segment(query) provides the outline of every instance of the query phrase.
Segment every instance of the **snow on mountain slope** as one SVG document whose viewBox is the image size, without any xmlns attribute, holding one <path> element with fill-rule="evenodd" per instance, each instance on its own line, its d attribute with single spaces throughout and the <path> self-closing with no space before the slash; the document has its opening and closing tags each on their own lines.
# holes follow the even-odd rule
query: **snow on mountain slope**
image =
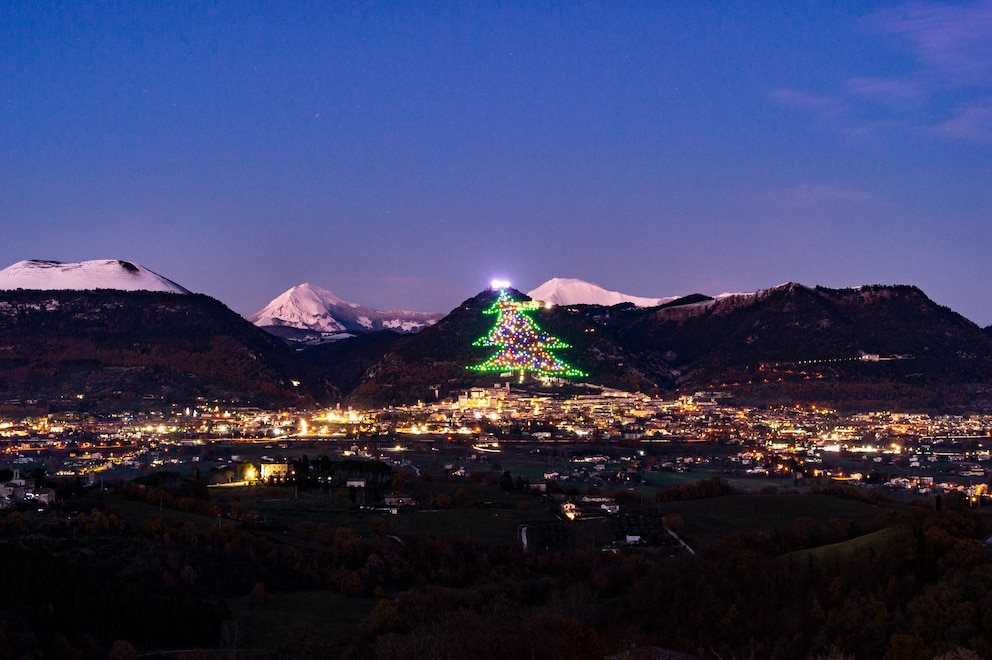
<svg viewBox="0 0 992 660">
<path fill-rule="evenodd" d="M 329 333 L 338 333 L 351 330 L 364 331 L 388 329 L 407 333 L 416 332 L 436 322 L 442 315 L 437 313 L 408 311 L 381 311 L 343 300 L 327 289 L 305 283 L 293 287 L 276 298 L 262 309 L 250 316 L 248 320 L 258 326 L 283 326 Z"/>
<path fill-rule="evenodd" d="M 345 302 L 330 291 L 305 283 L 293 287 L 274 299 L 262 309 L 250 316 L 248 320 L 258 326 L 285 326 L 327 332 L 340 332 L 346 327 L 334 318 L 331 309 Z"/>
<path fill-rule="evenodd" d="M 738 309 L 752 305 L 780 291 L 793 288 L 804 289 L 811 289 L 803 285 L 790 282 L 765 289 L 761 289 L 751 292 L 727 292 L 692 302 L 668 307 L 658 310 L 657 314 L 670 319 L 684 319 L 706 313 L 721 315 L 729 314 Z"/>
<path fill-rule="evenodd" d="M 63 262 L 39 260 L 24 260 L 16 263 L 0 271 L 0 290 L 26 289 L 35 290 L 84 290 L 107 289 L 130 291 L 142 290 L 189 294 L 187 289 L 135 263 L 121 260 L 95 260 L 80 262 Z"/>
<path fill-rule="evenodd" d="M 677 297 L 651 298 L 634 296 L 607 290 L 595 284 L 572 278 L 553 278 L 526 294 L 533 299 L 558 305 L 589 304 L 608 306 L 624 303 L 631 303 L 639 307 L 651 307 L 667 303 L 677 299 Z"/>
</svg>

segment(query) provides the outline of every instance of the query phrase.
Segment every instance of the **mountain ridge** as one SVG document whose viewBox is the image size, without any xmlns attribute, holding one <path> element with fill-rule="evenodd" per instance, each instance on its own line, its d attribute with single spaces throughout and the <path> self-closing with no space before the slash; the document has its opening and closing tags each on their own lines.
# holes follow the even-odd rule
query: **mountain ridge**
<svg viewBox="0 0 992 660">
<path fill-rule="evenodd" d="M 443 315 L 415 312 L 407 319 L 349 302 L 307 283 L 289 290 L 310 296 L 311 309 L 293 299 L 291 311 L 312 313 L 316 330 L 287 325 L 256 326 L 208 296 L 194 294 L 132 262 L 108 260 L 95 262 L 20 262 L 2 272 L 27 272 L 31 277 L 7 277 L 7 290 L 0 286 L 0 401 L 47 400 L 70 406 L 78 394 L 101 405 L 144 405 L 143 399 L 171 402 L 200 398 L 299 406 L 346 397 L 351 403 L 377 405 L 440 399 L 470 387 L 507 382 L 501 374 L 483 374 L 466 369 L 491 357 L 492 349 L 473 345 L 493 327 L 494 317 L 483 314 L 499 293 L 488 288 Z M 931 300 L 913 285 L 869 285 L 836 289 L 790 282 L 754 292 L 716 295 L 692 294 L 645 307 L 628 300 L 609 305 L 577 302 L 541 305 L 532 310 L 536 325 L 571 346 L 555 350 L 565 362 L 588 374 L 587 384 L 668 396 L 688 391 L 722 389 L 743 401 L 764 405 L 809 401 L 846 407 L 901 406 L 905 408 L 968 410 L 970 405 L 992 409 L 992 328 L 983 328 Z M 606 290 L 573 279 L 567 284 L 596 297 Z M 509 289 L 514 300 L 531 300 L 531 296 Z M 348 341 L 317 345 L 341 336 L 354 336 Z M 118 288 L 164 286 L 166 291 Z M 294 321 L 270 313 L 269 321 Z"/>
<path fill-rule="evenodd" d="M 931 408 L 968 406 L 968 400 L 985 400 L 992 385 L 992 341 L 983 329 L 948 308 L 935 304 L 916 286 L 902 285 L 833 289 L 789 283 L 751 293 L 713 297 L 694 294 L 657 307 L 578 305 L 543 306 L 533 312 L 537 326 L 573 346 L 560 352 L 564 360 L 589 374 L 588 382 L 623 389 L 669 395 L 686 390 L 725 388 L 744 400 L 765 404 L 809 400 L 848 406 L 890 405 Z M 461 388 L 500 382 L 500 376 L 466 373 L 465 365 L 485 360 L 485 352 L 471 347 L 471 342 L 486 333 L 492 322 L 481 314 L 495 294 L 486 292 L 464 302 L 433 327 L 397 341 L 367 373 L 365 380 L 348 395 L 356 401 L 414 400 L 442 396 Z"/>
<path fill-rule="evenodd" d="M 582 304 L 593 304 L 605 306 L 610 306 L 627 303 L 633 304 L 638 307 L 651 307 L 671 302 L 679 297 L 673 296 L 659 298 L 635 296 L 605 289 L 595 284 L 576 278 L 564 278 L 554 277 L 527 293 L 530 298 L 543 302 L 559 305 Z"/>
</svg>

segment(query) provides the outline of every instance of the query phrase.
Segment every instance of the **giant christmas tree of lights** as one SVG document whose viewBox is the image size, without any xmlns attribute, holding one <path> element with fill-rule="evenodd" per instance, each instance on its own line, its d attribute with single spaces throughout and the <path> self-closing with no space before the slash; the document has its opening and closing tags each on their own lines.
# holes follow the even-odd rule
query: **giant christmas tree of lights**
<svg viewBox="0 0 992 660">
<path fill-rule="evenodd" d="M 466 367 L 471 370 L 483 372 L 494 372 L 531 371 L 543 377 L 584 377 L 585 373 L 566 364 L 553 355 L 553 350 L 571 347 L 570 345 L 542 331 L 527 314 L 541 307 L 537 302 L 515 302 L 504 289 L 500 289 L 497 299 L 483 313 L 497 315 L 495 324 L 487 335 L 474 342 L 473 346 L 497 346 L 501 349 L 482 364 Z"/>
</svg>

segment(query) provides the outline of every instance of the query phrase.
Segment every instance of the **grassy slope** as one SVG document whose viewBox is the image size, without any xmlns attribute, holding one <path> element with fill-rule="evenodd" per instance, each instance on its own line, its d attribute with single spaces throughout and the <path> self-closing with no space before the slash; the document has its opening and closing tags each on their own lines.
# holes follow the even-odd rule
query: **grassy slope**
<svg viewBox="0 0 992 660">
<path fill-rule="evenodd" d="M 744 494 L 724 497 L 680 502 L 663 503 L 657 506 L 662 513 L 679 513 L 685 522 L 685 535 L 687 543 L 703 546 L 717 542 L 728 534 L 752 532 L 788 528 L 796 518 L 808 517 L 825 524 L 832 518 L 836 518 L 846 525 L 850 523 L 865 524 L 875 520 L 878 515 L 889 516 L 894 510 L 894 506 L 876 506 L 825 495 L 766 495 Z"/>
<path fill-rule="evenodd" d="M 870 551 L 881 552 L 893 536 L 898 530 L 894 528 L 886 528 L 846 541 L 817 547 L 786 554 L 783 559 L 795 561 L 811 561 L 817 565 L 830 564 L 837 560 L 845 561 L 868 554 Z"/>
</svg>

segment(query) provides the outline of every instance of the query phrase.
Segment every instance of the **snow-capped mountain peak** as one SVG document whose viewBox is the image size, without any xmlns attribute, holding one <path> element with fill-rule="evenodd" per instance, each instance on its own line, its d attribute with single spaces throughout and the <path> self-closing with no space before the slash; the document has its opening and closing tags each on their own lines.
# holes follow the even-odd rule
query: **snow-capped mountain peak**
<svg viewBox="0 0 992 660">
<path fill-rule="evenodd" d="M 258 326 L 286 326 L 325 332 L 339 332 L 345 330 L 345 326 L 334 318 L 330 309 L 349 304 L 328 290 L 304 283 L 293 287 L 274 299 L 262 309 L 250 316 L 248 320 Z"/>
<path fill-rule="evenodd" d="M 533 299 L 557 305 L 591 304 L 596 305 L 611 306 L 623 303 L 631 303 L 639 307 L 651 307 L 667 303 L 677 299 L 677 297 L 654 298 L 635 296 L 605 289 L 595 284 L 573 278 L 560 278 L 556 277 L 548 281 L 526 294 Z"/>
<path fill-rule="evenodd" d="M 366 331 L 387 329 L 405 333 L 416 332 L 436 322 L 442 315 L 437 313 L 409 311 L 381 311 L 343 300 L 329 290 L 307 283 L 293 287 L 276 298 L 263 308 L 249 317 L 249 321 L 260 327 L 277 326 L 327 333 L 339 333 L 349 331 Z"/>
<path fill-rule="evenodd" d="M 121 260 L 95 260 L 79 262 L 64 262 L 41 260 L 23 260 L 0 271 L 0 290 L 26 289 L 35 290 L 85 290 L 108 289 L 131 291 L 145 290 L 187 294 L 191 292 L 170 280 L 133 262 Z"/>
</svg>

